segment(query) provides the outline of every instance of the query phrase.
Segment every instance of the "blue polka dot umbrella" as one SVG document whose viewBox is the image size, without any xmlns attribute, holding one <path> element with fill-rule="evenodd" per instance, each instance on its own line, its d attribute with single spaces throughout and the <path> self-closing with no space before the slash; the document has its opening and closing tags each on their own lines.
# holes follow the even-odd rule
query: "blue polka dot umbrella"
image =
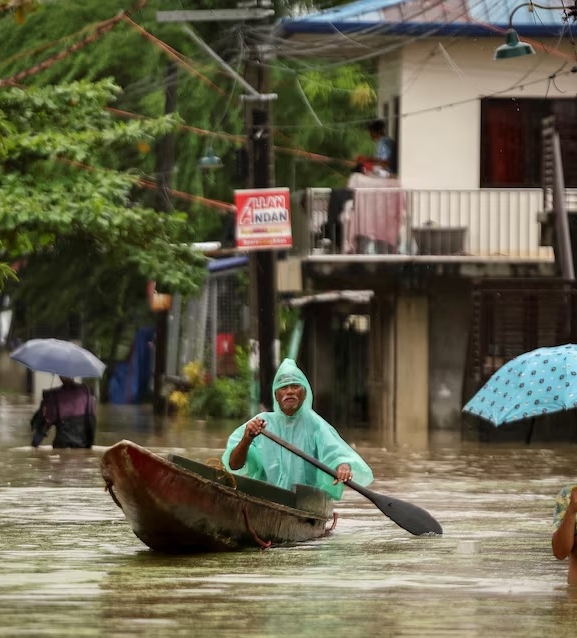
<svg viewBox="0 0 577 638">
<path fill-rule="evenodd" d="M 577 408 L 577 345 L 567 344 L 553 347 L 543 347 L 523 354 L 510 361 L 497 370 L 486 383 L 463 408 L 464 412 L 475 415 L 490 422 L 497 427 L 504 424 L 558 412 Z"/>
</svg>

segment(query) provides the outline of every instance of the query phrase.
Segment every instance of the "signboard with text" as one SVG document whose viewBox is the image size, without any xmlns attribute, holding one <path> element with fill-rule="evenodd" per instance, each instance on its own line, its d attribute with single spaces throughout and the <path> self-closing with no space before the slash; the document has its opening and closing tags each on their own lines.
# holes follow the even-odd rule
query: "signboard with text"
<svg viewBox="0 0 577 638">
<path fill-rule="evenodd" d="M 243 189 L 234 191 L 236 214 L 236 244 L 238 248 L 251 249 L 283 249 L 292 247 L 292 239 L 290 209 L 290 192 L 288 188 L 263 188 L 261 189 Z"/>
</svg>

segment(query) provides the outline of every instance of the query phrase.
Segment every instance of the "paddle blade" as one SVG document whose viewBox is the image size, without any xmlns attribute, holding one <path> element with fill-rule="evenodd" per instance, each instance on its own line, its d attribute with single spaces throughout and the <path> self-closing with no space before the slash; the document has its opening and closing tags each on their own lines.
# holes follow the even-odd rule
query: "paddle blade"
<svg viewBox="0 0 577 638">
<path fill-rule="evenodd" d="M 387 516 L 398 525 L 415 535 L 433 534 L 437 535 L 443 533 L 441 525 L 426 511 L 422 508 L 393 497 L 376 493 L 353 481 L 347 481 L 345 484 L 370 500 Z M 306 453 L 267 430 L 263 430 L 261 434 L 277 443 L 331 476 L 337 478 L 337 471 L 327 466 L 314 457 Z"/>
<path fill-rule="evenodd" d="M 379 494 L 368 489 L 351 481 L 347 484 L 373 502 L 385 515 L 398 525 L 412 534 L 417 536 L 430 534 L 439 535 L 443 535 L 443 530 L 439 522 L 427 511 L 415 505 L 387 495 Z"/>
</svg>

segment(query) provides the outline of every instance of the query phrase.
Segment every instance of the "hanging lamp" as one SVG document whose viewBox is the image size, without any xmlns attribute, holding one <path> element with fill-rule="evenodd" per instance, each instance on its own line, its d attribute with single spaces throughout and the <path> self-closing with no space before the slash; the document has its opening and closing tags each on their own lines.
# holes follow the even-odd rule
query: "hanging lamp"
<svg viewBox="0 0 577 638">
<path fill-rule="evenodd" d="M 494 55 L 495 60 L 512 58 L 535 54 L 535 51 L 531 44 L 520 41 L 519 35 L 515 29 L 511 28 L 507 30 L 505 38 L 505 43 L 496 48 Z"/>
<path fill-rule="evenodd" d="M 208 170 L 212 170 L 224 167 L 223 166 L 223 163 L 220 157 L 216 156 L 211 145 L 207 149 L 206 155 L 200 158 L 198 165 L 201 169 Z"/>
<path fill-rule="evenodd" d="M 511 11 L 509 18 L 509 22 L 505 37 L 505 43 L 497 48 L 494 53 L 495 60 L 512 58 L 535 54 L 535 51 L 531 44 L 527 43 L 521 42 L 518 33 L 513 27 L 513 17 L 516 12 L 523 7 L 527 7 L 529 12 L 532 13 L 537 9 L 548 10 L 557 10 L 564 11 L 565 15 L 564 20 L 568 20 L 571 16 L 575 21 L 577 14 L 577 0 L 574 0 L 574 5 L 572 8 L 564 6 L 546 6 L 529 1 L 518 5 Z"/>
</svg>

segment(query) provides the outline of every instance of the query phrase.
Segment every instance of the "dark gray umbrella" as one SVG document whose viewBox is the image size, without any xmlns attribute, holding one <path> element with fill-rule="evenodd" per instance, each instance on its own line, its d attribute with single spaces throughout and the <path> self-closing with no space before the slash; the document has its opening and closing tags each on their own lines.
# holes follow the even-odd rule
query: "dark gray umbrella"
<svg viewBox="0 0 577 638">
<path fill-rule="evenodd" d="M 102 361 L 89 351 L 69 341 L 51 338 L 46 339 L 33 339 L 26 342 L 17 348 L 11 353 L 10 358 L 23 364 L 33 370 L 51 373 L 66 377 L 101 377 L 106 366 Z"/>
</svg>

